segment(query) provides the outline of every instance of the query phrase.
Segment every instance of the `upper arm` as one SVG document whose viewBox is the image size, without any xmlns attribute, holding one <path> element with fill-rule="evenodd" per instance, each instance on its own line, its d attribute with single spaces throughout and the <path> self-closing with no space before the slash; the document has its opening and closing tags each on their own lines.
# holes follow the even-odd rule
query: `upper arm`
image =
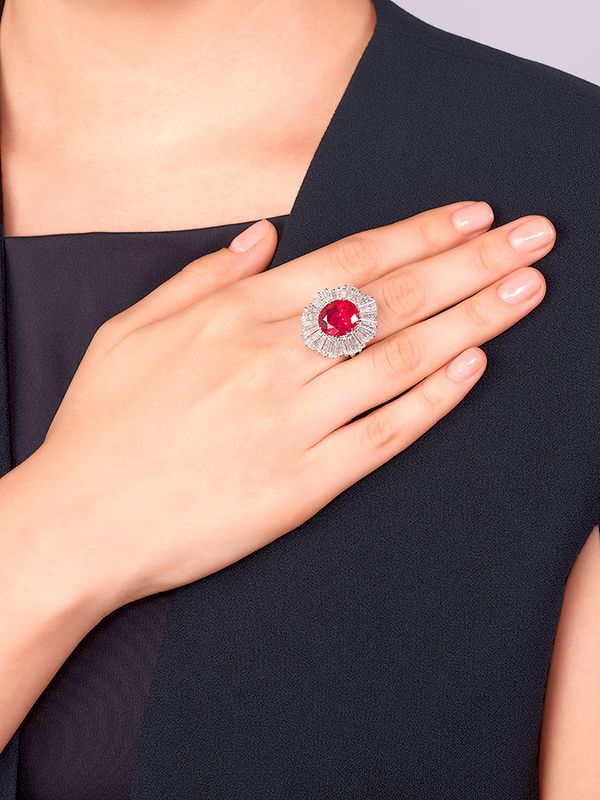
<svg viewBox="0 0 600 800">
<path fill-rule="evenodd" d="M 598 758 L 598 743 L 600 739 L 600 533 L 597 526 L 589 536 L 571 571 L 566 585 L 547 686 L 541 742 L 540 761 L 540 800 L 597 800 L 600 796 L 600 762 Z"/>
</svg>

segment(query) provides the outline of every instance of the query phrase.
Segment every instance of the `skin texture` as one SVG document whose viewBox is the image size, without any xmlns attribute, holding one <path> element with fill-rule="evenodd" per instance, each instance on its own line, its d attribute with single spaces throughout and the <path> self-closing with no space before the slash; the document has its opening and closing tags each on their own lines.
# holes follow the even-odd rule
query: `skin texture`
<svg viewBox="0 0 600 800">
<path fill-rule="evenodd" d="M 276 232 L 265 222 L 265 238 L 243 255 L 222 251 L 197 262 L 102 329 L 93 341 L 42 448 L 0 482 L 1 560 L 0 747 L 5 742 L 61 663 L 101 616 L 129 599 L 206 575 L 293 527 L 351 482 L 396 453 L 460 401 L 485 368 L 478 345 L 516 321 L 543 299 L 543 282 L 525 305 L 502 302 L 491 286 L 542 257 L 553 242 L 526 255 L 513 250 L 507 236 L 517 222 L 488 235 L 459 221 L 457 231 L 448 208 L 408 225 L 389 226 L 378 238 L 355 237 L 330 256 L 280 266 L 268 276 L 260 274 L 274 253 Z M 209 226 L 288 213 L 319 141 L 373 29 L 375 16 L 367 0 L 256 0 L 240 9 L 239 0 L 7 0 L 0 31 L 3 176 L 6 234 L 174 229 Z M 569 581 L 550 678 L 541 755 L 542 800 L 597 799 L 600 772 L 595 757 L 600 730 L 598 532 L 583 550 Z M 329 362 L 299 344 L 296 314 L 324 282 L 323 263 L 339 283 L 355 283 L 376 296 L 382 309 L 379 339 L 351 362 Z M 326 451 L 344 446 L 344 437 L 363 457 L 346 461 L 356 469 L 315 485 L 310 478 Z M 213 499 L 194 516 L 205 431 L 231 429 L 213 473 L 202 470 L 202 495 Z M 332 380 L 370 387 L 339 418 L 318 404 Z M 224 331 L 228 320 L 246 329 L 252 348 L 243 359 L 226 335 L 217 342 L 206 330 Z M 274 399 L 272 389 L 292 363 L 302 384 L 302 398 L 287 406 L 290 390 Z M 464 348 L 475 373 L 457 382 L 444 366 Z M 388 411 L 349 431 L 346 424 L 354 414 L 385 400 Z M 275 454 L 252 484 L 244 481 L 258 449 Z M 166 520 L 179 531 L 174 543 L 160 537 Z M 264 297 L 279 296 L 278 317 L 273 318 Z M 452 274 L 463 283 L 439 286 L 439 274 Z M 240 456 L 240 431 L 256 430 Z M 417 383 L 402 405 L 390 398 Z M 202 536 L 207 527 L 220 532 L 208 542 Z M 108 529 L 115 546 L 99 546 Z M 456 305 L 482 291 L 475 305 Z M 294 463 L 294 470 L 282 475 L 280 463 Z M 248 316 L 245 307 L 258 308 L 256 319 Z M 443 353 L 432 343 L 448 342 Z"/>
<path fill-rule="evenodd" d="M 598 745 L 600 729 L 600 537 L 597 527 L 587 541 L 572 570 L 567 583 L 548 682 L 541 741 L 540 762 L 541 797 L 545 800 L 591 800 L 600 797 L 600 770 L 598 766 Z"/>
<path fill-rule="evenodd" d="M 343 490 L 402 451 L 457 404 L 485 371 L 485 356 L 478 346 L 517 322 L 540 303 L 546 290 L 542 274 L 530 265 L 549 251 L 556 240 L 553 225 L 543 217 L 526 217 L 480 235 L 457 229 L 454 220 L 466 216 L 474 205 L 466 201 L 351 236 L 268 271 L 263 271 L 275 248 L 274 228 L 267 220 L 257 223 L 267 236 L 241 255 L 226 248 L 193 262 L 133 306 L 105 322 L 93 337 L 40 448 L 0 480 L 0 514 L 5 527 L 0 573 L 3 592 L 0 675 L 0 736 L 6 740 L 67 654 L 90 627 L 121 604 L 204 577 L 251 553 L 308 519 Z M 382 329 L 365 350 L 351 359 L 325 359 L 299 342 L 298 317 L 306 301 L 324 285 L 342 285 L 350 281 L 377 298 Z M 333 380 L 344 402 L 328 403 L 328 387 Z M 535 250 L 523 245 L 522 232 L 534 229 Z M 423 276 L 424 293 L 419 301 L 414 275 Z M 355 388 L 351 394 L 339 390 L 346 380 Z M 483 227 L 492 224 L 490 208 Z M 374 409 L 356 421 L 356 414 Z"/>
<path fill-rule="evenodd" d="M 280 4 L 271 0 L 63 0 L 6 0 L 0 31 L 2 119 L 2 160 L 9 192 L 4 206 L 8 234 L 18 235 L 60 232 L 160 230 L 203 227 L 288 214 L 313 154 L 375 25 L 374 8 L 364 0 L 287 0 Z"/>
</svg>

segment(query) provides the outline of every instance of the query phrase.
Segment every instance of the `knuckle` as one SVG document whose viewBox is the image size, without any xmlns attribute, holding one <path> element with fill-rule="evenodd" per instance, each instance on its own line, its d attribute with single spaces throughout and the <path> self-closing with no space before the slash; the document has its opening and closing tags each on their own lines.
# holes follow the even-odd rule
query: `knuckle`
<svg viewBox="0 0 600 800">
<path fill-rule="evenodd" d="M 229 331 L 237 332 L 238 328 L 249 322 L 249 302 L 245 291 L 240 284 L 232 284 L 210 293 L 196 304 L 197 316 L 207 321 L 211 326 L 224 332 Z"/>
<path fill-rule="evenodd" d="M 480 298 L 474 297 L 465 302 L 464 310 L 468 320 L 477 330 L 483 329 L 484 330 L 488 328 L 490 324 L 489 313 L 484 309 L 484 305 Z"/>
<path fill-rule="evenodd" d="M 378 247 L 375 242 L 373 237 L 365 233 L 351 235 L 338 241 L 329 251 L 333 269 L 336 273 L 340 272 L 346 275 L 351 279 L 366 282 L 372 277 L 378 274 L 381 263 L 381 258 Z"/>
<path fill-rule="evenodd" d="M 366 418 L 365 431 L 366 444 L 368 449 L 377 451 L 386 450 L 392 448 L 397 439 L 398 433 L 388 413 L 374 412 Z"/>
<path fill-rule="evenodd" d="M 384 306 L 397 316 L 412 318 L 424 310 L 426 301 L 426 293 L 421 280 L 416 274 L 409 272 L 390 277 L 381 283 L 381 293 Z"/>
<path fill-rule="evenodd" d="M 482 240 L 474 244 L 473 257 L 476 269 L 485 276 L 495 276 L 501 271 L 501 265 L 498 251 L 496 247 L 488 241 Z"/>
<path fill-rule="evenodd" d="M 110 318 L 100 325 L 93 335 L 90 344 L 95 349 L 101 349 L 108 348 L 112 346 L 122 339 L 126 332 L 125 318 L 118 314 Z"/>
<path fill-rule="evenodd" d="M 419 397 L 422 405 L 429 411 L 437 415 L 444 406 L 444 396 L 439 388 L 434 388 L 431 384 L 427 382 L 418 387 Z"/>
<path fill-rule="evenodd" d="M 383 360 L 384 373 L 399 374 L 410 374 L 415 372 L 418 368 L 422 359 L 421 347 L 415 335 L 402 332 L 383 341 L 380 353 Z"/>
<path fill-rule="evenodd" d="M 181 270 L 182 273 L 200 276 L 206 276 L 206 262 L 204 258 L 199 258 L 190 262 L 184 266 Z"/>
<path fill-rule="evenodd" d="M 442 227 L 432 214 L 426 213 L 422 215 L 417 215 L 414 219 L 416 230 L 416 235 L 420 240 L 424 251 L 430 253 L 437 253 L 447 247 L 447 242 Z"/>
</svg>

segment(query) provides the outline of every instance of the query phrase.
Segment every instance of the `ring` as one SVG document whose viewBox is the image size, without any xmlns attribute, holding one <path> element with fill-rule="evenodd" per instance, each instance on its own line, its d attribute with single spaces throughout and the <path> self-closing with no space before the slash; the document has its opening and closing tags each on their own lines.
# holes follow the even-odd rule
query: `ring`
<svg viewBox="0 0 600 800">
<path fill-rule="evenodd" d="M 357 287 L 345 285 L 333 289 L 327 288 L 320 290 L 310 304 L 305 307 L 301 315 L 302 329 L 301 338 L 306 346 L 326 357 L 337 358 L 344 355 L 353 356 L 362 351 L 367 343 L 374 337 L 377 330 L 377 305 L 374 298 L 363 293 Z"/>
</svg>

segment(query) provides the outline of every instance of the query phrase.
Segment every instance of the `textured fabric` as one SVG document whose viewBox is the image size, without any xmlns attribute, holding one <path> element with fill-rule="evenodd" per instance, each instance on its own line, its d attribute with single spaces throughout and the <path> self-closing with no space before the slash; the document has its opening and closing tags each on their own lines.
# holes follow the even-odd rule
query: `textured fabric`
<svg viewBox="0 0 600 800">
<path fill-rule="evenodd" d="M 12 462 L 15 466 L 28 457 L 40 444 L 94 332 L 107 319 L 135 303 L 193 259 L 228 245 L 232 238 L 252 221 L 202 229 L 155 233 L 99 233 L 10 237 L 5 238 L 9 353 L 10 425 L 12 436 Z M 128 605 L 107 617 L 79 645 L 32 709 L 21 728 L 18 779 L 18 800 L 128 800 L 137 737 L 166 617 L 170 594 L 166 593 Z M 270 218 L 281 236 L 288 215 Z"/>
<path fill-rule="evenodd" d="M 7 344 L 4 326 L 0 326 L 0 476 L 10 469 L 10 438 L 7 369 Z M 4 248 L 0 241 L 0 302 L 2 309 L 2 317 L 5 313 L 5 255 Z M 2 236 L 2 228 L 0 224 L 0 239 Z"/>
<path fill-rule="evenodd" d="M 434 797 L 448 800 L 533 800 L 537 797 L 536 758 L 545 684 L 566 576 L 600 513 L 600 375 L 599 182 L 600 90 L 585 81 L 444 32 L 413 18 L 388 0 L 375 0 L 377 26 L 311 162 L 273 259 L 272 267 L 356 231 L 384 224 L 459 198 L 488 199 L 500 224 L 523 214 L 544 213 L 557 225 L 558 245 L 539 264 L 548 281 L 548 297 L 527 318 L 485 346 L 490 368 L 461 405 L 410 448 L 344 492 L 304 525 L 227 569 L 171 593 L 168 615 L 136 748 L 131 800 L 175 800 L 204 797 L 214 800 L 349 800 Z M 10 785 L 9 758 L 0 777 Z"/>
<path fill-rule="evenodd" d="M 12 461 L 15 466 L 26 458 L 41 444 L 52 419 L 94 333 L 103 322 L 139 300 L 194 259 L 228 245 L 233 238 L 254 221 L 249 221 L 213 227 L 169 232 L 63 234 L 5 237 L 7 323 L 10 396 L 10 425 L 12 437 Z M 287 214 L 270 218 L 280 235 L 284 230 Z"/>
</svg>

